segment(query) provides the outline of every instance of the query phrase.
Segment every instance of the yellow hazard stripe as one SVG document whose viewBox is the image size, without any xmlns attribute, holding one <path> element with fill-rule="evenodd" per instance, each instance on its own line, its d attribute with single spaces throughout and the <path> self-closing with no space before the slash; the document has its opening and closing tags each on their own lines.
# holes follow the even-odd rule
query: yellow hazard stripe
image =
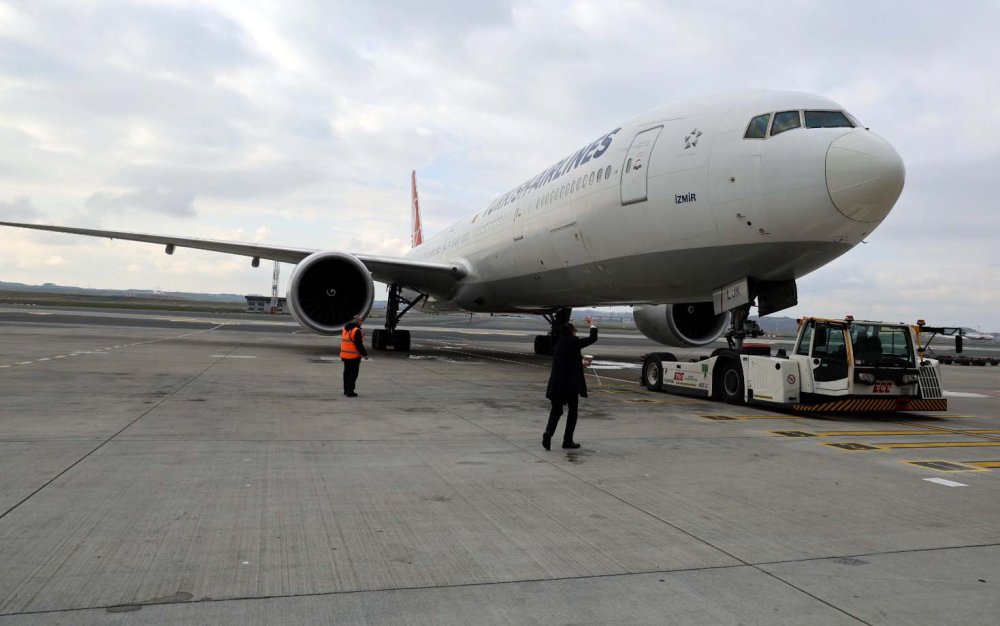
<svg viewBox="0 0 1000 626">
<path fill-rule="evenodd" d="M 900 411 L 942 411 L 947 410 L 947 399 L 922 399 L 888 398 L 866 399 L 848 399 L 811 405 L 793 405 L 792 410 L 803 412 L 835 412 Z"/>
</svg>

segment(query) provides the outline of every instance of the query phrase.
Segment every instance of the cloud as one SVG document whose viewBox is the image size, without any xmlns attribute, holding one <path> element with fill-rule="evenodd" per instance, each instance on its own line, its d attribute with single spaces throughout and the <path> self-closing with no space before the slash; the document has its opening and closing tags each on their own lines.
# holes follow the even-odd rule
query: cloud
<svg viewBox="0 0 1000 626">
<path fill-rule="evenodd" d="M 831 96 L 898 148 L 907 165 L 907 187 L 890 217 L 858 248 L 800 281 L 802 306 L 841 308 L 845 301 L 887 312 L 942 306 L 942 316 L 966 312 L 1000 324 L 993 292 L 1000 254 L 993 244 L 999 225 L 992 187 L 1000 162 L 999 133 L 988 123 L 1000 114 L 995 33 L 1000 31 L 1000 5 L 983 1 L 962 6 L 974 19 L 956 19 L 954 6 L 928 3 L 905 6 L 845 0 L 834 7 L 794 1 L 745 4 L 710 1 L 489 0 L 483 2 L 218 0 L 35 2 L 0 3 L 0 215 L 85 226 L 113 220 L 117 229 L 221 238 L 242 228 L 246 236 L 301 247 L 329 247 L 392 255 L 409 246 L 409 171 L 417 168 L 426 236 L 432 236 L 633 115 L 656 106 L 713 93 L 753 88 L 800 90 Z M 71 238 L 4 232 L 31 261 L 22 263 L 0 250 L 0 267 L 17 265 L 24 282 L 135 280 L 165 272 L 158 285 L 169 289 L 266 291 L 269 275 L 234 265 L 231 272 L 219 272 L 219 256 L 166 256 L 138 245 L 108 247 Z M 67 259 L 61 268 L 42 268 L 53 255 Z M 112 263 L 144 268 L 126 275 Z"/>
<path fill-rule="evenodd" d="M 30 221 L 38 217 L 39 213 L 29 198 L 25 197 L 18 197 L 10 201 L 0 201 L 0 219 L 7 221 Z"/>
<path fill-rule="evenodd" d="M 150 212 L 182 217 L 191 216 L 195 214 L 193 207 L 194 196 L 190 193 L 146 188 L 138 191 L 116 194 L 105 192 L 95 193 L 86 200 L 85 207 L 88 212 L 99 215 L 120 215 L 131 211 Z"/>
</svg>

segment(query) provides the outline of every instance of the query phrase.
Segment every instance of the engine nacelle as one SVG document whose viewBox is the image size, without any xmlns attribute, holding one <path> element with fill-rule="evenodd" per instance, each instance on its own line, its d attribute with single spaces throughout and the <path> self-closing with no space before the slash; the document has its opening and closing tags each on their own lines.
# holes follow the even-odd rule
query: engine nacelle
<svg viewBox="0 0 1000 626">
<path fill-rule="evenodd" d="M 697 347 L 706 345 L 716 340 L 728 327 L 730 314 L 726 312 L 718 315 L 714 314 L 714 306 L 712 302 L 635 306 L 633 314 L 637 328 L 647 337 L 665 345 L 677 347 Z"/>
<path fill-rule="evenodd" d="M 303 259 L 295 268 L 287 294 L 287 304 L 292 315 L 299 324 L 317 333 L 326 335 L 339 334 L 344 326 L 356 316 L 366 317 L 372 308 L 374 296 L 374 285 L 370 272 L 360 260 L 349 254 L 337 252 L 317 252 Z"/>
</svg>

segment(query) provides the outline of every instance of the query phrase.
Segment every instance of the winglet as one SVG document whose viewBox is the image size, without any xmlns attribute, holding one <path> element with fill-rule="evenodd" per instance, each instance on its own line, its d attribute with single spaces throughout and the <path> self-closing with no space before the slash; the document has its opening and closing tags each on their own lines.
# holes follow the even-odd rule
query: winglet
<svg viewBox="0 0 1000 626">
<path fill-rule="evenodd" d="M 413 248 L 417 247 L 423 243 L 419 204 L 416 182 L 416 173 L 413 169 L 411 176 L 412 185 L 411 202 L 411 244 Z"/>
</svg>

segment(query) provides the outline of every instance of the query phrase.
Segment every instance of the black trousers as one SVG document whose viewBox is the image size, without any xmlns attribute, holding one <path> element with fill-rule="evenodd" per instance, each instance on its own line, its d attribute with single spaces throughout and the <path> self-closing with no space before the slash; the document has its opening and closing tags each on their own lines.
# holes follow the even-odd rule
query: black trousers
<svg viewBox="0 0 1000 626">
<path fill-rule="evenodd" d="M 344 384 L 344 393 L 354 393 L 357 380 L 359 375 L 361 358 L 355 359 L 342 359 L 344 366 L 343 378 Z"/>
<path fill-rule="evenodd" d="M 567 398 L 555 398 L 551 399 L 551 410 L 545 432 L 550 437 L 554 435 L 556 427 L 563 412 L 563 404 L 566 404 L 568 408 L 563 440 L 572 443 L 578 416 L 578 407 L 579 397 L 575 394 Z"/>
</svg>

